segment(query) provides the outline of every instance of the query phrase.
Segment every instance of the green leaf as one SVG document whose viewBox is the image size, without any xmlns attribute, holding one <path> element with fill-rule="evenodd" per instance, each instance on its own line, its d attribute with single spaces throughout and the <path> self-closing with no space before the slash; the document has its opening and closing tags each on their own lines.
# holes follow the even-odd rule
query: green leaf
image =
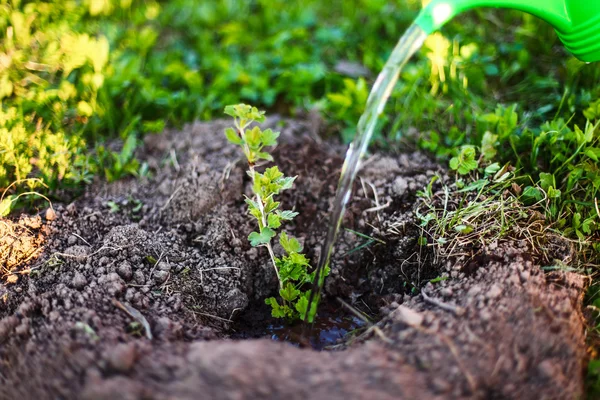
<svg viewBox="0 0 600 400">
<path fill-rule="evenodd" d="M 281 221 L 279 215 L 275 214 L 271 213 L 273 214 L 269 214 L 267 218 L 267 223 L 269 228 L 276 229 L 280 227 L 281 225 Z"/>
<path fill-rule="evenodd" d="M 521 195 L 521 199 L 526 205 L 530 205 L 535 203 L 543 199 L 543 195 L 542 193 L 538 188 L 530 186 L 526 186 L 528 187 L 525 187 Z"/>
<path fill-rule="evenodd" d="M 458 156 L 454 157 L 450 160 L 450 168 L 457 171 L 459 174 L 464 175 L 476 169 L 478 165 L 477 161 L 475 160 L 476 154 L 475 150 L 473 146 L 464 146 Z"/>
<path fill-rule="evenodd" d="M 581 225 L 581 214 L 579 213 L 574 213 L 572 219 L 572 227 L 576 229 L 579 229 Z"/>
<path fill-rule="evenodd" d="M 280 187 L 280 190 L 285 190 L 290 189 L 293 185 L 293 183 L 297 177 L 286 177 L 278 180 L 278 183 Z"/>
<path fill-rule="evenodd" d="M 264 227 L 259 233 L 253 232 L 247 237 L 253 247 L 269 243 L 276 233 L 268 227 Z"/>
<path fill-rule="evenodd" d="M 262 132 L 261 140 L 264 147 L 265 146 L 276 146 L 277 144 L 277 140 L 280 134 L 281 133 L 273 131 L 270 129 L 266 129 L 266 130 Z"/>
<path fill-rule="evenodd" d="M 600 158 L 600 148 L 594 147 L 588 147 L 584 152 L 584 154 L 591 159 L 597 163 Z"/>
<path fill-rule="evenodd" d="M 228 141 L 233 144 L 239 145 L 243 145 L 245 143 L 244 142 L 241 137 L 239 137 L 238 133 L 232 128 L 226 128 L 225 131 L 225 135 Z"/>
<path fill-rule="evenodd" d="M 495 144 L 498 138 L 498 135 L 495 135 L 488 131 L 486 131 L 483 136 L 482 139 L 481 149 L 484 160 L 491 160 L 496 156 L 497 152 L 495 148 Z"/>
<path fill-rule="evenodd" d="M 300 291 L 295 288 L 294 285 L 288 282 L 285 286 L 284 288 L 279 291 L 280 296 L 285 300 L 289 302 L 293 302 L 299 295 Z"/>
<path fill-rule="evenodd" d="M 542 189 L 547 192 L 548 191 L 550 187 L 555 187 L 555 180 L 554 175 L 550 173 L 545 173 L 543 172 L 539 174 L 539 179 L 540 179 L 539 183 Z"/>
<path fill-rule="evenodd" d="M 260 147 L 260 143 L 261 133 L 259 126 L 255 126 L 254 128 L 250 129 L 246 129 L 245 132 L 244 136 L 246 140 L 247 145 L 252 149 L 257 151 Z"/>
<path fill-rule="evenodd" d="M 279 240 L 280 244 L 285 251 L 289 254 L 298 253 L 302 251 L 302 247 L 298 241 L 298 240 L 292 237 L 288 237 L 288 235 L 284 232 L 283 231 L 280 235 Z"/>
<path fill-rule="evenodd" d="M 595 220 L 595 216 L 591 217 L 584 220 L 581 226 L 581 230 L 587 235 L 588 235 L 592 234 L 593 228 L 596 224 Z"/>
<path fill-rule="evenodd" d="M 473 226 L 461 224 L 454 227 L 454 230 L 462 234 L 468 234 L 472 232 L 473 230 Z"/>
<path fill-rule="evenodd" d="M 261 221 L 262 217 L 262 216 L 261 212 L 257 203 L 251 199 L 246 197 L 245 201 L 248 205 L 248 210 L 249 214 L 253 216 L 259 221 Z"/>
<path fill-rule="evenodd" d="M 274 182 L 283 177 L 283 173 L 278 170 L 280 169 L 276 166 L 272 166 L 274 167 L 267 168 L 263 174 L 269 181 Z"/>
<path fill-rule="evenodd" d="M 302 253 L 293 252 L 288 257 L 290 261 L 291 262 L 298 265 L 307 266 L 310 264 L 308 259 L 307 259 L 305 255 L 301 254 Z"/>
<path fill-rule="evenodd" d="M 299 281 L 306 272 L 304 267 L 301 265 L 292 263 L 288 260 L 280 261 L 279 272 L 282 282 L 293 281 Z"/>
<path fill-rule="evenodd" d="M 489 176 L 496 174 L 500 169 L 501 168 L 499 164 L 497 163 L 493 163 L 485 168 L 485 175 L 486 177 Z"/>
<path fill-rule="evenodd" d="M 273 158 L 269 153 L 265 152 L 258 152 L 257 154 L 257 158 L 260 159 L 265 160 L 271 162 L 275 160 Z"/>
<path fill-rule="evenodd" d="M 237 117 L 237 112 L 236 114 L 235 106 L 231 105 L 229 105 L 224 108 L 224 113 L 232 117 Z"/>
<path fill-rule="evenodd" d="M 299 314 L 301 319 L 304 319 L 307 311 L 308 305 L 308 299 L 310 296 L 310 290 L 305 292 L 301 298 L 296 302 L 295 307 Z M 316 314 L 317 310 L 318 298 L 314 297 L 311 305 L 311 309 L 308 315 L 307 322 L 312 323 Z"/>
<path fill-rule="evenodd" d="M 270 305 L 272 310 L 271 311 L 271 315 L 275 318 L 284 318 L 286 317 L 286 313 L 284 308 L 280 306 L 276 299 L 274 297 L 270 297 L 270 298 L 265 299 L 265 304 Z"/>
<path fill-rule="evenodd" d="M 0 203 L 0 217 L 4 217 L 8 215 L 10 212 L 12 208 L 14 201 L 17 197 L 14 195 L 9 195 L 4 198 Z"/>
<path fill-rule="evenodd" d="M 280 202 L 275 202 L 272 197 L 273 196 L 271 196 L 267 198 L 264 205 L 264 212 L 268 214 L 272 212 L 278 208 L 280 204 Z"/>
<path fill-rule="evenodd" d="M 279 210 L 275 213 L 283 220 L 291 220 L 297 216 L 298 214 L 298 212 L 296 212 L 288 210 L 282 211 Z"/>
<path fill-rule="evenodd" d="M 303 319 L 306 313 L 306 311 L 308 307 L 308 299 L 306 296 L 302 296 L 296 303 L 295 305 L 295 309 L 299 312 L 301 320 L 302 319 Z M 313 322 L 311 321 L 306 321 L 309 322 Z"/>
<path fill-rule="evenodd" d="M 549 187 L 547 193 L 549 198 L 553 198 L 552 199 L 561 197 L 561 190 L 557 189 L 556 189 L 553 187 Z"/>
</svg>

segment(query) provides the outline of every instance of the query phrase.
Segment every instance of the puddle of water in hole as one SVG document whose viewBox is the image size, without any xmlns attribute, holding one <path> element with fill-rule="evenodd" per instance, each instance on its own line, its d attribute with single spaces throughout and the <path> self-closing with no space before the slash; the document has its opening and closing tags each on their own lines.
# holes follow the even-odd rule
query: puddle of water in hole
<svg viewBox="0 0 600 400">
<path fill-rule="evenodd" d="M 271 324 L 267 326 L 266 332 L 274 340 L 287 342 L 297 346 L 309 346 L 316 350 L 322 350 L 337 344 L 341 343 L 348 338 L 347 335 L 352 332 L 365 326 L 365 322 L 357 317 L 345 315 L 346 316 L 334 315 L 321 312 L 319 316 L 315 318 L 314 324 L 311 330 L 303 332 L 303 324 L 297 323 L 293 325 L 281 324 Z"/>
</svg>

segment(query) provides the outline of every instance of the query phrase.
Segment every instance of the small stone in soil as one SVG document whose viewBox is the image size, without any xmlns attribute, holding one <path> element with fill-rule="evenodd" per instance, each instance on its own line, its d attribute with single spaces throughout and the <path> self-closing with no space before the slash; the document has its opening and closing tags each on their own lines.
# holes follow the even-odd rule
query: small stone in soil
<svg viewBox="0 0 600 400">
<path fill-rule="evenodd" d="M 131 265 L 126 261 L 124 261 L 124 262 L 120 264 L 117 270 L 118 275 L 126 281 L 129 281 L 132 277 L 133 274 Z"/>
<path fill-rule="evenodd" d="M 86 286 L 87 282 L 87 281 L 84 275 L 78 272 L 76 272 L 72 282 L 73 287 L 79 290 L 81 290 Z"/>
</svg>

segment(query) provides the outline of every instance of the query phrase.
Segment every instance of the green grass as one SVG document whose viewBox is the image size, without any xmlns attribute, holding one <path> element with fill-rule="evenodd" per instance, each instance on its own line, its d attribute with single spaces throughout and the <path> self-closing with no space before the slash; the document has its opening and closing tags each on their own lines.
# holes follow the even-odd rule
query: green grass
<svg viewBox="0 0 600 400">
<path fill-rule="evenodd" d="M 67 195 L 64 189 L 79 188 L 97 176 L 112 180 L 150 172 L 134 158 L 141 136 L 196 119 L 211 119 L 219 115 L 224 105 L 245 101 L 264 109 L 290 115 L 311 108 L 320 109 L 334 132 L 349 142 L 373 80 L 393 46 L 419 10 L 420 2 L 369 0 L 323 2 L 315 1 L 253 0 L 197 2 L 190 0 L 153 1 L 132 0 L 30 1 L 5 0 L 0 4 L 0 104 L 0 190 L 16 180 L 35 177 L 42 179 L 47 188 L 31 183 L 14 186 L 7 195 L 36 189 L 55 198 Z M 516 102 L 518 111 L 534 124 L 557 114 L 566 118 L 598 98 L 598 68 L 580 63 L 562 52 L 550 27 L 523 13 L 476 11 L 450 24 L 443 32 L 428 39 L 425 47 L 403 73 L 379 130 L 378 143 L 393 143 L 411 127 L 432 133 L 424 146 L 441 153 L 472 140 L 472 128 L 480 114 L 493 111 L 497 102 Z M 361 67 L 338 73 L 341 60 Z M 108 146 L 113 139 L 120 140 L 122 146 Z"/>
</svg>

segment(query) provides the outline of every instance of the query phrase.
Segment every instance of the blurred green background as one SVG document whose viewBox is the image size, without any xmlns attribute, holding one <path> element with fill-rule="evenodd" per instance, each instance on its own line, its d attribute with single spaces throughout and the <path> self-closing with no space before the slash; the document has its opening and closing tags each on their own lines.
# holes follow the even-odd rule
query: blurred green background
<svg viewBox="0 0 600 400">
<path fill-rule="evenodd" d="M 316 107 L 330 125 L 329 133 L 349 142 L 372 83 L 394 45 L 421 7 L 421 1 L 379 0 L 331 1 L 301 0 L 218 0 L 208 1 L 64 0 L 48 1 L 2 0 L 0 11 L 0 190 L 17 181 L 6 194 L 13 195 L 30 188 L 58 197 L 98 176 L 113 180 L 128 175 L 145 174 L 149 171 L 134 158 L 134 151 L 142 135 L 160 131 L 166 126 L 178 126 L 196 119 L 221 118 L 224 105 L 247 101 L 269 112 L 293 116 Z M 581 63 L 566 54 L 550 27 L 525 13 L 478 10 L 452 22 L 442 33 L 431 36 L 417 58 L 405 69 L 382 122 L 377 142 L 392 146 L 409 127 L 431 133 L 421 145 L 442 155 L 472 137 L 478 115 L 493 112 L 498 104 L 517 104 L 516 110 L 531 126 L 558 115 L 567 117 L 586 108 L 599 97 L 599 67 Z M 111 139 L 121 139 L 121 145 L 107 146 Z"/>
</svg>

